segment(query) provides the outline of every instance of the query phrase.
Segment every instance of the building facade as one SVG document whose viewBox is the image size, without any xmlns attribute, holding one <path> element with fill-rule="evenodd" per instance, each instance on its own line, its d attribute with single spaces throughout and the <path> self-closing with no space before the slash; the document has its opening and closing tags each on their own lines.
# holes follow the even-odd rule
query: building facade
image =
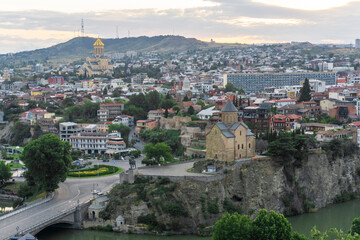
<svg viewBox="0 0 360 240">
<path fill-rule="evenodd" d="M 215 159 L 221 161 L 225 161 L 229 162 L 237 159 L 253 157 L 255 156 L 255 136 L 247 126 L 242 121 L 238 122 L 238 111 L 229 99 L 221 112 L 222 114 L 220 122 L 216 123 L 206 136 L 206 157 L 210 159 Z"/>
<path fill-rule="evenodd" d="M 275 87 L 293 85 L 298 85 L 307 78 L 310 79 L 314 79 L 322 81 L 325 81 L 326 85 L 334 85 L 336 82 L 336 73 L 332 72 L 314 72 L 302 73 L 266 73 L 262 74 L 258 73 L 252 74 L 224 74 L 224 86 L 228 83 L 232 83 L 236 87 L 243 90 L 248 93 L 256 93 L 263 90 L 268 87 Z"/>
</svg>

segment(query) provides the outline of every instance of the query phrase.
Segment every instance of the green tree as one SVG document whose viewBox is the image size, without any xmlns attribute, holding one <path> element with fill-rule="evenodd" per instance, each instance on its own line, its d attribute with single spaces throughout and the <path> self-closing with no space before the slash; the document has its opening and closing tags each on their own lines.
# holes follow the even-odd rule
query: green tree
<svg viewBox="0 0 360 240">
<path fill-rule="evenodd" d="M 154 145 L 151 143 L 145 145 L 143 152 L 146 156 L 143 161 L 144 164 L 151 164 L 149 165 L 158 164 L 164 162 L 171 162 L 173 161 L 173 157 L 171 153 L 171 147 L 166 144 L 162 142 L 161 142 Z"/>
<path fill-rule="evenodd" d="M 61 102 L 63 108 L 65 108 L 70 107 L 74 105 L 74 100 L 71 98 L 65 98 L 62 102 L 62 104 Z"/>
<path fill-rule="evenodd" d="M 66 142 L 62 142 L 56 135 L 52 134 L 46 134 L 40 138 L 32 141 L 25 146 L 23 153 L 21 157 L 27 168 L 28 168 L 26 176 L 30 176 L 37 185 L 41 186 L 42 189 L 48 192 L 53 192 L 58 188 L 58 184 L 65 181 L 67 174 L 69 168 L 72 160 L 70 154 L 71 147 L 70 143 Z"/>
<path fill-rule="evenodd" d="M 127 145 L 128 143 L 128 139 L 131 129 L 128 127 L 122 124 L 110 124 L 108 127 L 108 132 L 110 132 L 110 133 L 114 131 L 120 132 L 122 137 Z"/>
<path fill-rule="evenodd" d="M 150 110 L 154 110 L 158 109 L 161 101 L 161 97 L 159 93 L 156 91 L 152 91 L 145 95 L 145 96 L 147 103 L 149 111 Z"/>
<path fill-rule="evenodd" d="M 201 100 L 198 100 L 196 103 L 197 105 L 201 105 L 201 109 L 204 109 L 205 107 L 205 102 Z"/>
<path fill-rule="evenodd" d="M 220 220 L 216 222 L 214 226 L 213 239 L 216 240 L 249 240 L 254 239 L 256 238 L 251 238 L 251 234 L 252 224 L 250 219 L 249 216 L 245 215 L 241 215 L 237 213 L 235 213 L 231 215 L 227 213 L 227 214 L 223 216 Z"/>
<path fill-rule="evenodd" d="M 136 107 L 135 105 L 125 105 L 124 112 L 123 110 L 124 114 L 126 114 L 132 116 L 134 116 L 135 121 L 140 120 L 146 119 L 147 118 L 147 114 L 144 110 L 144 109 L 140 107 Z"/>
<path fill-rule="evenodd" d="M 303 86 L 300 91 L 300 96 L 298 101 L 301 102 L 306 101 L 310 101 L 311 99 L 311 91 L 310 87 L 309 80 L 306 78 L 303 84 Z"/>
<path fill-rule="evenodd" d="M 7 181 L 12 177 L 12 175 L 10 166 L 7 165 L 6 166 L 4 161 L 0 161 L 0 183 L 3 184 Z"/>
<path fill-rule="evenodd" d="M 190 115 L 192 115 L 196 112 L 195 111 L 193 107 L 194 106 L 190 106 L 188 109 L 187 113 Z"/>
<path fill-rule="evenodd" d="M 292 228 L 290 223 L 288 221 L 282 214 L 278 214 L 274 211 L 266 212 L 268 211 L 263 209 L 259 211 L 258 216 L 254 219 L 253 223 L 252 232 L 252 239 L 271 240 L 287 240 L 291 239 Z"/>
<path fill-rule="evenodd" d="M 359 234 L 360 234 L 360 217 L 356 218 L 353 219 L 350 231 L 352 235 Z"/>
<path fill-rule="evenodd" d="M 121 88 L 115 88 L 112 93 L 112 97 L 120 97 L 121 95 Z"/>
<path fill-rule="evenodd" d="M 239 94 L 243 94 L 245 93 L 243 89 L 236 88 L 232 83 L 227 83 L 225 87 L 224 92 L 233 92 L 235 93 L 237 90 Z"/>
<path fill-rule="evenodd" d="M 334 228 L 322 233 L 314 227 L 311 231 L 311 239 L 314 240 L 360 240 L 360 236 L 356 233 L 353 235 L 352 235 L 349 233 L 345 233 L 341 230 Z"/>
<path fill-rule="evenodd" d="M 280 161 L 281 163 L 285 163 L 291 161 L 296 151 L 293 140 L 289 134 L 285 132 L 281 132 L 279 136 L 276 140 L 270 142 L 268 146 L 268 154 L 276 158 L 276 160 Z"/>
</svg>

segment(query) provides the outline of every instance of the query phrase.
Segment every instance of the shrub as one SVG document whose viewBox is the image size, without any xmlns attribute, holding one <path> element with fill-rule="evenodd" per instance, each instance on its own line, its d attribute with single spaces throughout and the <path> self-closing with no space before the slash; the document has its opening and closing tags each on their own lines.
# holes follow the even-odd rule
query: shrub
<svg viewBox="0 0 360 240">
<path fill-rule="evenodd" d="M 208 202 L 208 212 L 212 214 L 217 214 L 219 213 L 219 209 L 218 204 L 217 202 Z"/>
<path fill-rule="evenodd" d="M 182 205 L 180 201 L 175 201 L 170 203 L 164 207 L 164 211 L 174 217 L 178 217 L 183 216 L 185 217 L 189 215 Z"/>
</svg>

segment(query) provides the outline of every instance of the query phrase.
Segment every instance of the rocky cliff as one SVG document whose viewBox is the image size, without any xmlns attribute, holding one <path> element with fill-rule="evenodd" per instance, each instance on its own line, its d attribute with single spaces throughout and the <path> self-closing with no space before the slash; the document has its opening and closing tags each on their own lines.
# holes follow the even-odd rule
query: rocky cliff
<svg viewBox="0 0 360 240">
<path fill-rule="evenodd" d="M 110 202 L 103 216 L 107 218 L 115 219 L 119 215 L 124 216 L 128 224 L 135 225 L 140 222 L 149 225 L 156 230 L 172 230 L 190 233 L 195 233 L 201 231 L 207 226 L 212 226 L 217 219 L 226 211 L 232 212 L 236 211 L 254 216 L 257 211 L 264 208 L 288 215 L 299 214 L 333 203 L 334 199 L 345 193 L 359 192 L 360 170 L 360 161 L 357 155 L 347 158 L 329 159 L 323 154 L 315 154 L 309 156 L 307 160 L 303 160 L 300 166 L 294 167 L 285 167 L 277 165 L 272 160 L 251 162 L 221 172 L 222 177 L 217 180 L 199 180 L 188 178 L 172 180 L 166 179 L 138 179 L 135 183 L 116 186 L 109 195 Z"/>
</svg>

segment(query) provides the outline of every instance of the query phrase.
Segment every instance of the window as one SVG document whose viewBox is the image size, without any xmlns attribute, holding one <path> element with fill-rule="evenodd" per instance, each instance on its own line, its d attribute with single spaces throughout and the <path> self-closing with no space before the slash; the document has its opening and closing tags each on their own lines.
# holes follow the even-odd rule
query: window
<svg viewBox="0 0 360 240">
<path fill-rule="evenodd" d="M 249 148 L 251 148 L 251 144 L 249 142 Z"/>
<path fill-rule="evenodd" d="M 242 148 L 243 150 L 244 146 L 242 143 Z"/>
<path fill-rule="evenodd" d="M 240 145 L 238 143 L 238 151 L 240 149 Z"/>
</svg>

